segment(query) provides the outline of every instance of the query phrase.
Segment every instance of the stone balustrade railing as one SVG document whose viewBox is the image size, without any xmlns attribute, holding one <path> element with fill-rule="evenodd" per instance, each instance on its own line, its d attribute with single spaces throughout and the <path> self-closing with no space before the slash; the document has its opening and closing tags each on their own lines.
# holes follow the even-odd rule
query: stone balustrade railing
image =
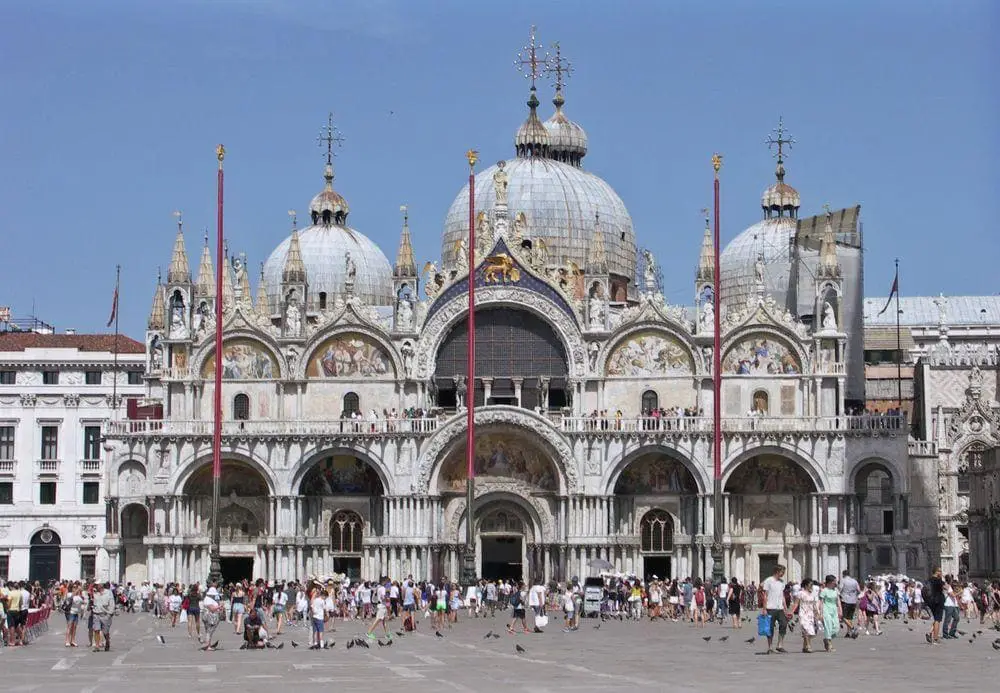
<svg viewBox="0 0 1000 693">
<path fill-rule="evenodd" d="M 937 456 L 937 445 L 936 441 L 909 440 L 908 443 L 908 454 L 914 456 L 922 456 L 933 457 Z"/>
<path fill-rule="evenodd" d="M 864 415 L 856 416 L 756 416 L 722 417 L 723 432 L 825 432 L 870 431 L 901 432 L 906 430 L 905 417 Z M 563 432 L 571 434 L 657 433 L 707 433 L 712 431 L 713 422 L 711 417 L 644 417 L 638 418 L 564 417 L 561 422 Z"/>
<path fill-rule="evenodd" d="M 222 422 L 222 435 L 230 437 L 278 435 L 298 436 L 303 435 L 327 435 L 369 437 L 392 435 L 429 435 L 438 429 L 439 418 L 403 418 L 399 419 L 271 420 L 228 420 Z M 107 436 L 114 437 L 188 435 L 199 436 L 211 436 L 214 432 L 214 423 L 210 420 L 127 420 L 108 423 Z"/>
</svg>

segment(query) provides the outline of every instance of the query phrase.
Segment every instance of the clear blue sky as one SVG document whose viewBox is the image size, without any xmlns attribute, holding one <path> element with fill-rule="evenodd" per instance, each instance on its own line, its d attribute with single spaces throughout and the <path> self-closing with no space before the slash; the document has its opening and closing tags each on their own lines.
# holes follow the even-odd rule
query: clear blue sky
<svg viewBox="0 0 1000 693">
<path fill-rule="evenodd" d="M 169 263 L 176 209 L 183 209 L 192 263 L 196 264 L 204 227 L 214 231 L 215 144 L 226 143 L 226 220 L 231 249 L 246 251 L 253 269 L 289 231 L 288 208 L 303 211 L 322 184 L 322 156 L 314 138 L 332 108 L 347 140 L 337 162 L 337 189 L 350 201 L 352 225 L 372 238 L 394 259 L 400 225 L 399 204 L 409 204 L 418 260 L 438 259 L 444 214 L 466 177 L 465 149 L 476 147 L 486 163 L 512 156 L 512 134 L 526 114 L 527 84 L 511 65 L 533 22 L 544 44 L 558 39 L 576 69 L 566 91 L 568 114 L 587 128 L 591 144 L 585 164 L 616 188 L 631 212 L 640 243 L 658 255 L 671 302 L 690 304 L 702 224 L 699 209 L 711 204 L 711 153 L 723 152 L 723 242 L 759 218 L 759 194 L 773 179 L 774 162 L 763 141 L 781 114 L 797 142 L 787 162 L 787 180 L 801 192 L 804 214 L 861 203 L 866 239 L 866 294 L 884 296 L 891 282 L 893 257 L 900 257 L 903 294 L 990 294 L 998 292 L 1000 151 L 998 89 L 1000 4 L 989 0 L 905 2 L 643 2 L 295 1 L 290 0 L 3 2 L 0 37 L 0 225 L 3 253 L 0 302 L 23 316 L 32 310 L 59 328 L 104 331 L 117 262 L 122 270 L 122 331 L 138 337 L 144 330 L 158 266 Z M 551 89 L 541 88 L 543 118 L 550 114 Z"/>
</svg>

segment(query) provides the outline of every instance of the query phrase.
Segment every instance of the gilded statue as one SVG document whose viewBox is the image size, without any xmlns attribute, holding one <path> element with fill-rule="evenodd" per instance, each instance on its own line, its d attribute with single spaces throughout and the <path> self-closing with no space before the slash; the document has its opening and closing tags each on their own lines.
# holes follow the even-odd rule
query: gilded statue
<svg viewBox="0 0 1000 693">
<path fill-rule="evenodd" d="M 484 269 L 484 281 L 487 283 L 497 283 L 518 282 L 520 279 L 520 272 L 509 255 L 505 253 L 487 257 Z"/>
</svg>

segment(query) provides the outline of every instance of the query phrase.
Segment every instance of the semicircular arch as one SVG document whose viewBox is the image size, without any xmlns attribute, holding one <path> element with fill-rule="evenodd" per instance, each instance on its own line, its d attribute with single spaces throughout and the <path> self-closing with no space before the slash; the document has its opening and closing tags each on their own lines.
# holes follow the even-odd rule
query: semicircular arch
<svg viewBox="0 0 1000 693">
<path fill-rule="evenodd" d="M 690 475 L 696 486 L 694 492 L 702 494 L 709 492 L 712 484 L 705 471 L 692 461 L 691 451 L 682 449 L 666 443 L 647 445 L 622 454 L 608 466 L 608 470 L 601 484 L 605 495 L 614 495 L 616 487 L 627 469 L 635 463 L 645 464 L 647 459 L 659 456 L 678 464 Z M 684 487 L 682 474 L 670 474 L 678 469 L 667 464 L 663 470 L 664 476 L 658 476 L 652 481 L 665 483 L 661 490 L 652 490 L 648 493 L 682 493 Z M 679 491 L 671 490 L 674 488 L 683 489 Z M 652 488 L 658 488 L 655 483 Z"/>
<path fill-rule="evenodd" d="M 336 324 L 319 331 L 307 340 L 302 351 L 303 356 L 295 366 L 295 376 L 302 379 L 337 378 L 378 378 L 393 379 L 404 372 L 402 358 L 393 344 L 382 331 L 360 323 Z"/>
<path fill-rule="evenodd" d="M 800 375 L 808 371 L 809 363 L 808 355 L 799 343 L 796 336 L 780 328 L 764 325 L 749 325 L 727 336 L 722 346 L 722 375 L 732 374 L 741 375 Z"/>
<path fill-rule="evenodd" d="M 211 470 L 212 460 L 212 454 L 211 450 L 192 456 L 172 473 L 167 485 L 177 495 L 183 494 L 187 484 L 195 474 L 205 469 L 206 465 Z M 269 466 L 254 456 L 240 452 L 223 450 L 222 455 L 222 464 L 228 461 L 242 463 L 260 475 L 265 483 L 268 495 L 278 495 L 278 482 Z"/>
<path fill-rule="evenodd" d="M 881 470 L 888 474 L 894 494 L 903 492 L 902 486 L 903 478 L 895 465 L 887 459 L 876 456 L 868 456 L 852 464 L 851 470 L 847 478 L 845 489 L 849 492 L 853 493 L 857 487 L 858 482 L 874 471 Z"/>
<path fill-rule="evenodd" d="M 311 475 L 315 473 L 319 465 L 323 465 L 332 458 L 343 457 L 352 457 L 364 464 L 374 472 L 381 484 L 384 495 L 392 495 L 397 492 L 392 482 L 392 476 L 382 460 L 372 454 L 367 450 L 357 447 L 343 446 L 328 446 L 318 445 L 311 450 L 306 451 L 293 469 L 290 478 L 289 488 L 292 494 L 301 494 L 303 482 Z M 345 469 L 341 470 L 340 477 L 357 476 L 357 472 Z M 350 483 L 349 479 L 344 483 Z"/>
<path fill-rule="evenodd" d="M 495 510 L 502 508 L 509 508 L 515 511 L 524 524 L 525 530 L 525 537 L 528 542 L 552 542 L 557 540 L 553 523 L 541 500 L 530 496 L 524 496 L 510 492 L 480 489 L 476 489 L 473 512 L 475 526 L 478 528 L 482 519 Z M 467 499 L 461 496 L 449 504 L 449 511 L 444 522 L 445 531 L 444 540 L 450 542 L 454 541 L 462 542 L 465 535 L 466 509 Z"/>
<path fill-rule="evenodd" d="M 576 492 L 578 485 L 577 471 L 571 448 L 560 433 L 547 418 L 525 409 L 506 406 L 493 406 L 477 410 L 475 414 L 476 431 L 501 430 L 506 427 L 519 431 L 530 441 L 548 453 L 556 471 L 557 491 L 559 495 Z M 438 488 L 441 470 L 449 456 L 464 443 L 464 436 L 466 429 L 466 419 L 463 413 L 452 418 L 434 433 L 421 453 L 415 485 L 416 493 L 427 493 Z"/>
<path fill-rule="evenodd" d="M 529 312 L 541 318 L 551 326 L 561 341 L 567 357 L 569 376 L 583 376 L 586 369 L 586 356 L 581 333 L 575 321 L 554 301 L 534 291 L 515 286 L 508 285 L 499 287 L 485 286 L 476 288 L 476 307 L 504 307 Z M 416 370 L 419 378 L 430 378 L 435 371 L 437 355 L 444 341 L 458 323 L 466 318 L 468 311 L 468 291 L 455 296 L 432 315 L 421 329 L 421 336 L 415 349 L 417 355 Z"/>
<path fill-rule="evenodd" d="M 751 462 L 756 458 L 768 456 L 782 458 L 786 461 L 795 465 L 797 469 L 801 469 L 807 478 L 811 481 L 812 489 L 801 491 L 802 493 L 823 492 L 830 488 L 830 481 L 818 464 L 802 455 L 799 451 L 787 448 L 780 444 L 756 447 L 734 454 L 723 462 L 723 470 L 722 483 L 723 489 L 727 488 L 735 473 L 741 470 L 745 463 Z M 795 494 L 799 491 L 787 491 Z M 768 493 L 762 489 L 761 493 Z M 766 488 L 763 483 L 761 487 Z"/>
<path fill-rule="evenodd" d="M 647 321 L 641 323 L 631 324 L 612 335 L 599 354 L 600 375 L 611 377 L 692 376 L 704 370 L 702 360 L 686 337 L 665 323 Z"/>
<path fill-rule="evenodd" d="M 287 365 L 276 342 L 267 336 L 255 331 L 243 329 L 225 332 L 223 344 L 223 380 L 267 380 L 280 379 L 287 371 Z M 205 344 L 196 351 L 191 366 L 191 372 L 206 380 L 214 378 L 215 358 L 215 341 L 207 340 Z"/>
</svg>

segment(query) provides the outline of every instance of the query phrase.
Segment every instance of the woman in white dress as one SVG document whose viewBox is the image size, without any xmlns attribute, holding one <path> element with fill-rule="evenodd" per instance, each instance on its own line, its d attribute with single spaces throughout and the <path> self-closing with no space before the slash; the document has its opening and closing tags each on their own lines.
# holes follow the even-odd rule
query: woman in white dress
<svg viewBox="0 0 1000 693">
<path fill-rule="evenodd" d="M 813 589 L 813 581 L 807 578 L 802 581 L 797 597 L 797 602 L 793 612 L 798 612 L 799 625 L 803 640 L 802 652 L 811 653 L 811 640 L 816 634 L 816 627 L 817 619 L 822 617 L 820 613 L 820 604 Z"/>
</svg>

